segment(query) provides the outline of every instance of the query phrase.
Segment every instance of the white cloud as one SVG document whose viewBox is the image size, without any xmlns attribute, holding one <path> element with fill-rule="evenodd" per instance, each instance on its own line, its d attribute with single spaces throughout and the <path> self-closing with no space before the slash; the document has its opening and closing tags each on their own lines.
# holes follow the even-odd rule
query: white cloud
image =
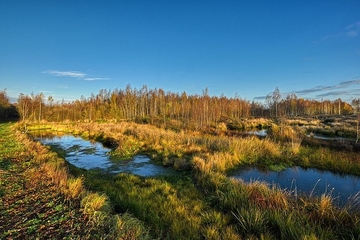
<svg viewBox="0 0 360 240">
<path fill-rule="evenodd" d="M 84 78 L 87 74 L 77 71 L 65 71 L 51 70 L 47 70 L 42 73 L 44 73 L 49 74 L 54 76 L 67 77 L 80 78 Z"/>
<path fill-rule="evenodd" d="M 105 80 L 109 80 L 109 78 L 101 78 L 93 77 L 95 78 L 88 77 L 90 78 L 84 78 L 85 81 L 90 81 Z"/>
<path fill-rule="evenodd" d="M 89 75 L 88 74 L 78 71 L 67 71 L 49 70 L 45 70 L 47 71 L 43 71 L 42 73 L 51 75 L 61 77 L 69 77 L 81 79 L 85 81 L 93 81 L 104 80 L 108 80 L 111 78 L 95 77 L 85 77 Z"/>
</svg>

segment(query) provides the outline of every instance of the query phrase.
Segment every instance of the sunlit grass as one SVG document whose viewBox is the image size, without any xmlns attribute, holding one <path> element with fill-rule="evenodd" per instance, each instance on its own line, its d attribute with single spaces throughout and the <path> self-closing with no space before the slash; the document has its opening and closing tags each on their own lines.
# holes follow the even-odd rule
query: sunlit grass
<svg viewBox="0 0 360 240">
<path fill-rule="evenodd" d="M 80 198 L 84 190 L 83 185 L 83 179 L 81 178 L 69 178 L 67 182 L 67 187 L 65 191 L 65 196 L 70 199 L 76 199 Z"/>
<path fill-rule="evenodd" d="M 283 167 L 294 164 L 307 167 L 313 167 L 347 173 L 360 174 L 360 163 L 358 154 L 331 150 L 324 148 L 305 147 L 301 145 L 303 133 L 292 127 L 273 125 L 270 138 L 260 139 L 255 137 L 241 138 L 221 136 L 201 135 L 197 133 L 175 132 L 148 125 L 140 125 L 122 122 L 118 124 L 74 124 L 63 127 L 66 131 L 79 133 L 91 138 L 110 138 L 118 141 L 118 147 L 113 154 L 127 158 L 139 153 L 146 153 L 153 159 L 166 166 L 172 166 L 177 169 L 193 170 L 186 176 L 163 178 L 145 178 L 123 173 L 113 177 L 90 172 L 84 174 L 84 185 L 98 191 L 105 193 L 113 204 L 113 208 L 120 212 L 131 213 L 135 223 L 128 236 L 141 236 L 148 237 L 147 233 L 158 238 L 171 239 L 325 239 L 335 238 L 346 239 L 356 238 L 360 235 L 359 214 L 351 207 L 340 208 L 334 205 L 334 200 L 329 194 L 319 197 L 299 196 L 295 199 L 290 193 L 261 182 L 254 182 L 247 184 L 241 181 L 228 178 L 225 172 L 241 165 L 255 165 Z M 102 209 L 101 195 L 94 195 L 94 203 L 99 202 L 94 209 Z M 119 229 L 132 225 L 117 219 Z M 107 217 L 97 214 L 94 223 Z M 150 228 L 143 228 L 142 222 Z M 120 232 L 118 236 L 125 236 Z"/>
<path fill-rule="evenodd" d="M 107 238 L 112 239 L 116 236 L 131 236 L 135 232 L 141 232 L 142 236 L 146 236 L 146 232 L 137 230 L 133 227 L 130 232 L 118 227 L 119 218 L 126 225 L 126 216 L 123 220 L 121 216 L 113 215 L 111 206 L 106 195 L 91 192 L 84 190 L 84 177 L 73 177 L 68 173 L 66 162 L 55 153 L 51 152 L 49 148 L 31 140 L 26 134 L 14 131 L 15 128 L 10 129 L 10 125 L 6 125 L 0 124 L 0 133 L 2 133 L 0 141 L 0 151 L 1 155 L 0 168 L 0 193 L 7 194 L 7 191 L 3 191 L 1 185 L 3 175 L 1 174 L 2 168 L 13 172 L 24 171 L 26 172 L 13 176 L 16 178 L 26 176 L 30 181 L 35 183 L 44 179 L 48 182 L 41 183 L 47 186 L 54 186 L 57 196 L 63 198 L 64 203 L 56 206 L 49 202 L 46 206 L 55 208 L 54 213 L 65 211 L 69 206 L 80 209 L 85 214 L 82 221 L 86 218 L 88 222 L 80 223 L 88 228 L 80 229 L 76 229 L 88 234 L 95 231 L 94 238 Z M 23 223 L 29 227 L 28 235 L 35 237 L 38 227 L 44 222 L 40 219 L 28 220 Z M 68 216 L 63 216 L 65 217 L 53 222 L 49 220 L 49 224 L 58 224 L 64 221 L 70 221 Z M 6 231 L 5 236 L 13 236 L 10 228 Z M 24 182 L 19 188 L 13 187 L 13 191 L 24 189 Z M 54 194 L 44 192 L 34 193 L 35 194 Z M 85 239 L 88 236 L 84 235 Z M 136 234 L 133 236 L 140 236 Z"/>
<path fill-rule="evenodd" d="M 136 240 L 141 239 L 143 240 L 152 239 L 149 234 L 149 230 L 146 227 L 143 222 L 129 214 L 130 213 L 125 213 L 120 216 L 121 215 L 115 215 L 113 221 L 115 221 L 116 233 L 115 238 L 117 239 Z"/>
<path fill-rule="evenodd" d="M 334 172 L 352 174 L 356 175 L 360 175 L 360 155 L 356 153 L 352 152 L 338 151 L 332 150 L 325 148 L 301 147 L 297 156 L 294 160 L 296 164 L 306 167 L 311 167 L 324 170 L 328 170 Z"/>
<path fill-rule="evenodd" d="M 190 239 L 200 239 L 204 236 L 220 236 L 231 235 L 236 236 L 235 232 L 231 232 L 229 228 L 229 216 L 219 211 L 214 211 L 206 204 L 206 200 L 197 189 L 190 179 L 176 177 L 170 178 L 146 179 L 133 175 L 122 173 L 113 180 L 94 178 L 89 179 L 90 183 L 96 190 L 105 191 L 116 204 L 119 207 L 124 211 L 131 212 L 138 218 L 150 225 L 152 234 L 162 238 L 181 239 L 185 238 Z"/>
<path fill-rule="evenodd" d="M 80 205 L 83 212 L 88 216 L 89 216 L 89 224 L 90 224 L 94 227 L 98 228 L 105 227 L 112 227 L 109 225 L 116 224 L 115 227 L 117 227 L 117 223 L 112 222 L 111 212 L 111 208 L 110 204 L 106 195 L 101 195 L 97 193 L 91 193 L 91 192 L 84 195 L 86 196 L 81 199 L 81 205 Z"/>
</svg>

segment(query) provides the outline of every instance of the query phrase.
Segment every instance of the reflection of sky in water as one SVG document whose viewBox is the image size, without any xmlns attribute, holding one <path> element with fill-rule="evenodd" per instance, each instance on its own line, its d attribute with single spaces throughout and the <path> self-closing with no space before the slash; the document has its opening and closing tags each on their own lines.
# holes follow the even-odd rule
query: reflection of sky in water
<svg viewBox="0 0 360 240">
<path fill-rule="evenodd" d="M 314 169 L 304 169 L 300 167 L 293 167 L 279 172 L 269 171 L 264 171 L 254 168 L 245 168 L 232 173 L 231 176 L 235 178 L 240 178 L 246 182 L 255 181 L 255 180 L 264 181 L 271 184 L 275 184 L 283 189 L 289 190 L 295 193 L 296 191 L 308 194 L 312 193 L 318 196 L 324 193 L 332 193 L 332 197 L 339 198 L 340 202 L 345 202 L 348 198 L 357 194 L 360 190 L 360 177 L 349 175 L 345 175 L 335 174 L 328 171 L 321 171 Z"/>
<path fill-rule="evenodd" d="M 62 136 L 60 137 L 50 137 L 40 138 L 36 139 L 44 144 L 54 146 L 63 149 L 66 153 L 66 160 L 77 167 L 87 169 L 101 169 L 113 173 L 126 172 L 142 176 L 151 176 L 167 174 L 174 174 L 175 172 L 173 169 L 167 168 L 151 163 L 149 158 L 144 155 L 138 155 L 131 159 L 127 160 L 110 161 L 109 155 L 110 149 L 103 146 L 101 143 L 85 140 L 80 137 L 70 136 Z"/>
<path fill-rule="evenodd" d="M 311 137 L 316 139 L 325 140 L 350 140 L 355 138 L 348 137 L 344 137 L 330 136 L 326 136 L 315 134 L 309 134 L 306 136 L 310 138 Z"/>
<path fill-rule="evenodd" d="M 263 130 L 258 130 L 250 131 L 246 132 L 247 134 L 254 135 L 262 137 L 266 137 L 267 135 L 267 130 L 265 129 L 261 129 Z"/>
</svg>

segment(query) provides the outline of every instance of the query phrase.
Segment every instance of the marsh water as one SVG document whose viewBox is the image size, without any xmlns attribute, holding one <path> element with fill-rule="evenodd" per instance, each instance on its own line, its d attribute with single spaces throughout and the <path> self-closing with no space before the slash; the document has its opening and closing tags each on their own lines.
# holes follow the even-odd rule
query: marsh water
<svg viewBox="0 0 360 240">
<path fill-rule="evenodd" d="M 111 149 L 104 146 L 100 143 L 95 141 L 86 140 L 78 136 L 67 135 L 59 136 L 44 135 L 37 133 L 33 133 L 35 140 L 39 141 L 43 144 L 51 147 L 55 150 L 62 153 L 67 161 L 76 167 L 88 170 L 98 170 L 113 174 L 115 173 L 126 172 L 141 176 L 147 177 L 159 175 L 176 174 L 175 170 L 155 164 L 145 155 L 137 155 L 130 159 L 124 160 L 117 159 L 110 155 Z"/>
<path fill-rule="evenodd" d="M 260 181 L 265 182 L 271 185 L 275 185 L 281 188 L 289 191 L 294 195 L 305 194 L 309 196 L 320 196 L 325 193 L 331 195 L 336 203 L 340 205 L 344 205 L 349 201 L 358 201 L 357 195 L 360 191 L 360 177 L 351 175 L 336 174 L 328 171 L 322 171 L 312 168 L 306 169 L 296 166 L 295 167 L 291 167 L 281 171 L 273 171 L 252 167 L 246 167 L 238 170 L 231 173 L 230 176 L 234 178 L 241 179 L 245 182 Z"/>
<path fill-rule="evenodd" d="M 78 136 L 66 135 L 61 136 L 38 133 L 32 133 L 35 139 L 43 144 L 51 147 L 55 150 L 62 153 L 65 159 L 74 166 L 88 170 L 98 170 L 113 174 L 124 172 L 146 177 L 160 175 L 177 174 L 174 169 L 161 166 L 154 163 L 145 155 L 137 155 L 130 159 L 126 160 L 120 160 L 110 156 L 111 149 L 98 142 L 84 139 Z M 232 172 L 229 176 L 234 178 L 241 179 L 246 182 L 257 181 L 262 181 L 290 191 L 295 195 L 304 194 L 316 196 L 323 194 L 330 194 L 334 197 L 334 201 L 342 205 L 355 196 L 360 192 L 360 177 L 351 175 L 345 175 L 332 173 L 328 171 L 322 171 L 314 169 L 306 169 L 299 167 L 293 167 L 280 171 L 272 171 L 251 167 L 244 167 L 240 169 Z"/>
<path fill-rule="evenodd" d="M 267 134 L 267 129 L 260 129 L 262 130 L 257 130 L 245 131 L 245 134 L 250 135 L 252 135 L 260 137 L 265 137 L 269 134 Z"/>
<path fill-rule="evenodd" d="M 313 138 L 326 141 L 338 140 L 347 141 L 352 140 L 356 140 L 356 139 L 349 137 L 330 136 L 326 136 L 319 134 L 307 134 L 306 137 L 309 138 Z M 267 129 L 260 129 L 262 130 L 257 130 L 245 131 L 243 132 L 247 135 L 252 135 L 260 137 L 264 137 L 268 136 L 268 132 Z"/>
</svg>

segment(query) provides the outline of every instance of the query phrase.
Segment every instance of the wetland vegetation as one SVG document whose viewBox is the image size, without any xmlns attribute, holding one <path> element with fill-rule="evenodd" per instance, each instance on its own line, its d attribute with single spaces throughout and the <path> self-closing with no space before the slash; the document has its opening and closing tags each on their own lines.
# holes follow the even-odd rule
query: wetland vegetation
<svg viewBox="0 0 360 240">
<path fill-rule="evenodd" d="M 112 239 L 358 239 L 360 235 L 360 202 L 357 194 L 340 206 L 330 190 L 317 194 L 299 193 L 295 195 L 291 190 L 259 181 L 247 181 L 230 177 L 232 171 L 250 166 L 275 171 L 296 167 L 309 168 L 360 177 L 360 157 L 358 143 L 358 120 L 355 107 L 340 100 L 316 102 L 290 96 L 284 99 L 278 98 L 277 92 L 268 98 L 268 106 L 235 98 L 210 97 L 206 89 L 201 96 L 166 93 L 162 90 L 134 89 L 128 88 L 124 90 L 108 91 L 102 90 L 98 95 L 68 103 L 45 103 L 42 97 L 27 98 L 24 94 L 19 97 L 17 106 L 21 120 L 15 124 L 1 124 L 1 178 L 0 191 L 2 204 L 1 214 L 2 238 L 15 238 L 27 235 L 41 238 L 55 236 Z M 153 165 L 172 170 L 174 174 L 141 175 L 134 172 L 107 172 L 92 166 L 92 159 L 77 166 L 75 161 L 65 159 L 72 156 L 70 150 L 78 152 L 77 158 L 84 152 L 97 154 L 95 146 L 82 150 L 78 143 L 64 148 L 55 144 L 46 147 L 39 142 L 34 133 L 40 130 L 49 130 L 59 135 L 70 135 L 102 143 L 109 148 L 104 154 L 118 167 L 137 156 L 145 156 Z M 332 140 L 324 139 L 317 136 L 342 137 Z M 30 212 L 29 205 L 34 205 L 39 207 Z M 38 193 L 31 185 L 40 186 Z M 256 130 L 264 130 L 260 134 L 250 132 Z M 20 219 L 18 212 L 27 215 Z"/>
</svg>

